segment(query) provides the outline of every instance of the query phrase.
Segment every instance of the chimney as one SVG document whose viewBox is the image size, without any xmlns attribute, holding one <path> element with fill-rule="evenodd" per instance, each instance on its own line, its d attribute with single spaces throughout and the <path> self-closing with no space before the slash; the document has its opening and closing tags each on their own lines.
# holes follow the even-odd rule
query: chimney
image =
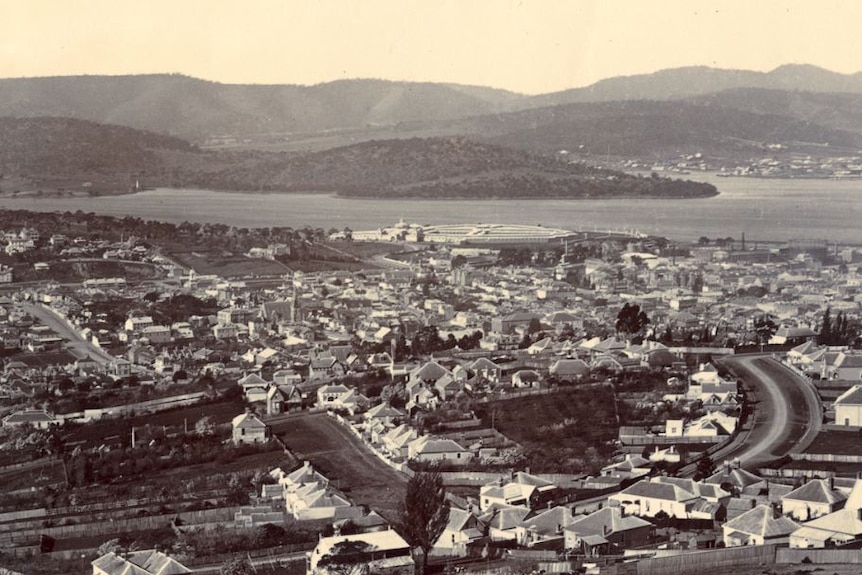
<svg viewBox="0 0 862 575">
<path fill-rule="evenodd" d="M 830 491 L 834 491 L 835 487 L 834 478 L 834 476 L 830 476 L 827 481 L 828 481 L 828 487 Z"/>
</svg>

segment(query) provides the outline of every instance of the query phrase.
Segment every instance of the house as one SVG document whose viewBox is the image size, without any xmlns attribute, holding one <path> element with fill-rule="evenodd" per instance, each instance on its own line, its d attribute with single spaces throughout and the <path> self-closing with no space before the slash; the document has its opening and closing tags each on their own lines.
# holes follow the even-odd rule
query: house
<svg viewBox="0 0 862 575">
<path fill-rule="evenodd" d="M 362 573 L 368 572 L 383 575 L 414 575 L 415 565 L 410 546 L 395 530 L 386 530 L 359 534 L 321 537 L 314 549 L 306 555 L 306 575 L 336 575 L 345 572 L 344 565 Z"/>
<path fill-rule="evenodd" d="M 826 377 L 830 379 L 836 379 L 850 381 L 862 381 L 862 353 L 839 352 L 831 365 L 826 366 Z"/>
<path fill-rule="evenodd" d="M 456 465 L 466 465 L 473 459 L 473 453 L 463 447 L 453 440 L 436 438 L 431 436 L 422 436 L 411 442 L 408 446 L 408 458 L 418 462 L 444 462 Z"/>
<path fill-rule="evenodd" d="M 651 461 L 635 454 L 627 454 L 622 461 L 608 465 L 601 469 L 601 475 L 608 477 L 616 477 L 625 479 L 640 478 L 650 474 L 652 467 Z"/>
<path fill-rule="evenodd" d="M 835 418 L 836 425 L 849 426 L 862 426 L 862 385 L 855 385 L 839 396 L 834 402 Z"/>
<path fill-rule="evenodd" d="M 143 550 L 141 551 L 132 551 L 120 554 L 113 552 L 108 553 L 91 562 L 93 575 L 179 575 L 193 572 L 173 558 L 161 552 L 154 550 Z"/>
<path fill-rule="evenodd" d="M 417 438 L 417 433 L 415 428 L 406 424 L 402 424 L 390 430 L 380 437 L 380 442 L 383 448 L 391 457 L 395 458 L 406 457 L 409 452 L 409 444 Z"/>
<path fill-rule="evenodd" d="M 500 381 L 502 370 L 497 364 L 486 358 L 477 359 L 467 366 L 468 371 L 485 380 L 492 383 L 497 383 Z"/>
<path fill-rule="evenodd" d="M 789 542 L 791 534 L 799 528 L 799 524 L 789 518 L 777 513 L 771 505 L 762 504 L 723 524 L 723 541 L 727 547 L 732 547 L 750 545 L 785 544 Z"/>
<path fill-rule="evenodd" d="M 728 463 L 712 475 L 703 480 L 703 483 L 723 486 L 727 491 L 728 487 L 732 493 L 743 494 L 758 495 L 767 488 L 767 482 L 763 478 L 740 467 L 732 465 Z"/>
<path fill-rule="evenodd" d="M 405 419 L 405 413 L 393 407 L 388 403 L 384 402 L 368 410 L 364 415 L 364 419 L 367 421 L 375 420 L 387 425 L 396 425 Z"/>
<path fill-rule="evenodd" d="M 810 520 L 791 534 L 789 542 L 792 548 L 822 548 L 828 546 L 839 546 L 862 541 L 862 480 L 857 479 L 845 503 L 843 508 L 823 516 Z"/>
<path fill-rule="evenodd" d="M 808 521 L 831 513 L 843 507 L 848 495 L 834 488 L 834 480 L 812 480 L 787 494 L 782 499 L 782 512 L 798 521 Z"/>
<path fill-rule="evenodd" d="M 637 515 L 643 517 L 654 517 L 661 512 L 670 517 L 681 519 L 689 519 L 694 506 L 702 499 L 695 494 L 677 485 L 657 481 L 643 480 L 636 483 L 623 490 L 608 497 L 610 505 L 619 507 L 625 515 Z"/>
<path fill-rule="evenodd" d="M 814 331 L 807 327 L 781 326 L 776 330 L 775 334 L 771 336 L 768 342 L 771 345 L 799 345 L 813 340 L 818 335 Z"/>
<path fill-rule="evenodd" d="M 239 333 L 239 327 L 235 324 L 218 324 L 212 328 L 213 336 L 217 339 L 232 339 L 237 337 Z"/>
<path fill-rule="evenodd" d="M 330 356 L 320 356 L 312 359 L 309 364 L 309 371 L 308 380 L 317 380 L 344 376 L 345 372 L 343 365 L 338 362 L 337 358 Z"/>
<path fill-rule="evenodd" d="M 58 423 L 57 419 L 51 414 L 44 410 L 23 410 L 8 415 L 2 419 L 3 427 L 31 426 L 37 429 L 48 429 L 50 426 Z"/>
<path fill-rule="evenodd" d="M 507 480 L 502 477 L 497 481 L 480 487 L 480 510 L 485 511 L 496 505 L 507 507 L 522 507 L 528 509 L 533 509 L 556 497 L 559 493 L 559 489 L 554 483 L 533 475 L 523 472 L 517 472 Z"/>
<path fill-rule="evenodd" d="M 583 379 L 589 375 L 591 370 L 590 366 L 585 361 L 578 359 L 560 359 L 551 366 L 549 371 L 550 375 L 561 381 L 569 382 Z"/>
<path fill-rule="evenodd" d="M 335 409 L 341 406 L 341 399 L 351 393 L 351 389 L 341 384 L 335 385 L 324 385 L 317 389 L 317 406 L 326 409 Z"/>
<path fill-rule="evenodd" d="M 620 551 L 648 545 L 654 524 L 635 516 L 623 514 L 621 509 L 617 507 L 607 507 L 590 514 L 574 518 L 564 529 L 565 548 L 591 556 Z"/>
<path fill-rule="evenodd" d="M 523 522 L 523 532 L 520 544 L 529 547 L 540 547 L 544 549 L 554 549 L 562 552 L 564 546 L 564 529 L 572 520 L 572 511 L 566 506 L 555 506 L 540 512 L 534 512 L 526 517 Z"/>
<path fill-rule="evenodd" d="M 286 508 L 297 521 L 346 518 L 361 514 L 361 509 L 354 507 L 348 498 L 329 484 L 325 485 L 313 483 L 300 485 L 294 490 L 285 493 Z"/>
<path fill-rule="evenodd" d="M 494 505 L 487 510 L 489 511 L 488 536 L 494 541 L 512 541 L 519 542 L 524 539 L 524 520 L 530 514 L 530 510 L 525 507 L 517 507 L 507 508 Z"/>
<path fill-rule="evenodd" d="M 146 338 L 151 344 L 159 344 L 170 343 L 172 340 L 172 333 L 169 327 L 158 325 L 151 325 L 140 330 L 141 337 Z"/>
<path fill-rule="evenodd" d="M 246 412 L 237 416 L 232 419 L 232 439 L 235 444 L 249 444 L 266 442 L 269 438 L 269 427 L 255 414 L 248 410 Z"/>
<path fill-rule="evenodd" d="M 278 393 L 272 391 L 268 394 L 267 405 L 268 414 L 299 411 L 303 409 L 303 401 L 301 391 L 296 385 L 289 384 L 287 385 L 276 385 Z"/>
<path fill-rule="evenodd" d="M 126 331 L 133 332 L 139 332 L 146 328 L 155 325 L 151 316 L 141 316 L 139 317 L 131 317 L 127 319 L 124 325 Z"/>
<path fill-rule="evenodd" d="M 537 388 L 541 387 L 542 378 L 539 373 L 534 370 L 525 369 L 517 372 L 512 376 L 512 386 L 518 388 Z"/>
<path fill-rule="evenodd" d="M 450 507 L 448 523 L 431 550 L 431 556 L 447 556 L 462 557 L 468 555 L 467 546 L 483 537 L 486 527 L 471 511 Z"/>
</svg>

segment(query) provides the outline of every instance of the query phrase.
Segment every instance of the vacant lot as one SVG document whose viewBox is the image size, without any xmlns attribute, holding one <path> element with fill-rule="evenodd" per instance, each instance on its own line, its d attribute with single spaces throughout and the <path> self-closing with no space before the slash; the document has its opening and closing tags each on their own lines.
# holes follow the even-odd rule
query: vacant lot
<svg viewBox="0 0 862 575">
<path fill-rule="evenodd" d="M 299 457 L 310 461 L 339 488 L 345 491 L 355 504 L 366 504 L 391 520 L 395 518 L 399 502 L 403 499 L 407 478 L 384 463 L 367 449 L 358 439 L 331 417 L 322 413 L 293 415 L 278 419 L 273 425 L 273 432 L 279 435 L 287 445 Z"/>
<path fill-rule="evenodd" d="M 230 401 L 223 401 L 215 403 L 204 403 L 182 408 L 173 409 L 153 414 L 126 418 L 114 418 L 77 426 L 63 437 L 67 444 L 83 443 L 82 449 L 94 448 L 104 443 L 119 443 L 128 444 L 131 439 L 131 429 L 135 426 L 139 431 L 146 426 L 153 428 L 165 426 L 167 433 L 182 432 L 187 425 L 189 431 L 193 432 L 198 421 L 206 416 L 216 425 L 229 423 L 232 418 L 244 412 L 245 405 L 240 399 Z"/>
<path fill-rule="evenodd" d="M 476 410 L 485 425 L 492 426 L 509 438 L 523 446 L 527 452 L 527 460 L 523 463 L 536 472 L 594 473 L 607 462 L 614 449 L 613 443 L 618 433 L 618 425 L 613 388 L 608 385 L 596 384 L 574 387 L 551 393 L 499 400 L 480 405 Z"/>
<path fill-rule="evenodd" d="M 824 430 L 817 435 L 811 445 L 805 450 L 807 453 L 818 454 L 853 455 L 862 455 L 862 433 L 855 430 Z"/>
</svg>

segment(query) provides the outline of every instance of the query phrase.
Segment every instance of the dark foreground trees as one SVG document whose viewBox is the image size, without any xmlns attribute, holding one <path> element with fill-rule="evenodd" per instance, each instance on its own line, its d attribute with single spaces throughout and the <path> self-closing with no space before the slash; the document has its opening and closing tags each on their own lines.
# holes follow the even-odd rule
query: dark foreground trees
<svg viewBox="0 0 862 575">
<path fill-rule="evenodd" d="M 421 549 L 423 553 L 423 573 L 427 573 L 428 555 L 431 549 L 447 525 L 449 516 L 449 504 L 445 497 L 442 476 L 436 471 L 418 473 L 412 477 L 408 483 L 405 498 L 401 508 L 398 522 L 399 532 L 412 547 Z"/>
</svg>

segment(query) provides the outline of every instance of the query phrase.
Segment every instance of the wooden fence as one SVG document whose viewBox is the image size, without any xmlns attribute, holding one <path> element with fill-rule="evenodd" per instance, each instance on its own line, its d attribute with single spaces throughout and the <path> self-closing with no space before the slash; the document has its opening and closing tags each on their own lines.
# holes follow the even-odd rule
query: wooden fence
<svg viewBox="0 0 862 575">
<path fill-rule="evenodd" d="M 682 575 L 690 573 L 695 573 L 699 575 L 722 575 L 732 572 L 734 568 L 744 566 L 771 565 L 776 562 L 776 546 L 771 545 L 729 548 L 705 551 L 687 552 L 683 551 L 678 555 L 643 559 L 637 562 L 637 575 Z"/>
<path fill-rule="evenodd" d="M 175 513 L 153 516 L 146 516 L 124 519 L 111 519 L 104 521 L 52 527 L 40 527 L 17 530 L 13 533 L 7 533 L 0 535 L 0 547 L 30 545 L 42 535 L 58 538 L 68 538 L 89 535 L 109 535 L 119 533 L 152 529 L 168 526 L 174 518 L 178 517 L 186 524 L 192 524 L 214 522 L 233 522 L 238 507 L 225 507 L 221 508 L 181 513 Z"/>
<path fill-rule="evenodd" d="M 862 549 L 790 549 L 784 548 L 777 550 L 776 562 L 780 564 L 797 564 L 810 562 L 814 564 L 862 564 Z"/>
</svg>

